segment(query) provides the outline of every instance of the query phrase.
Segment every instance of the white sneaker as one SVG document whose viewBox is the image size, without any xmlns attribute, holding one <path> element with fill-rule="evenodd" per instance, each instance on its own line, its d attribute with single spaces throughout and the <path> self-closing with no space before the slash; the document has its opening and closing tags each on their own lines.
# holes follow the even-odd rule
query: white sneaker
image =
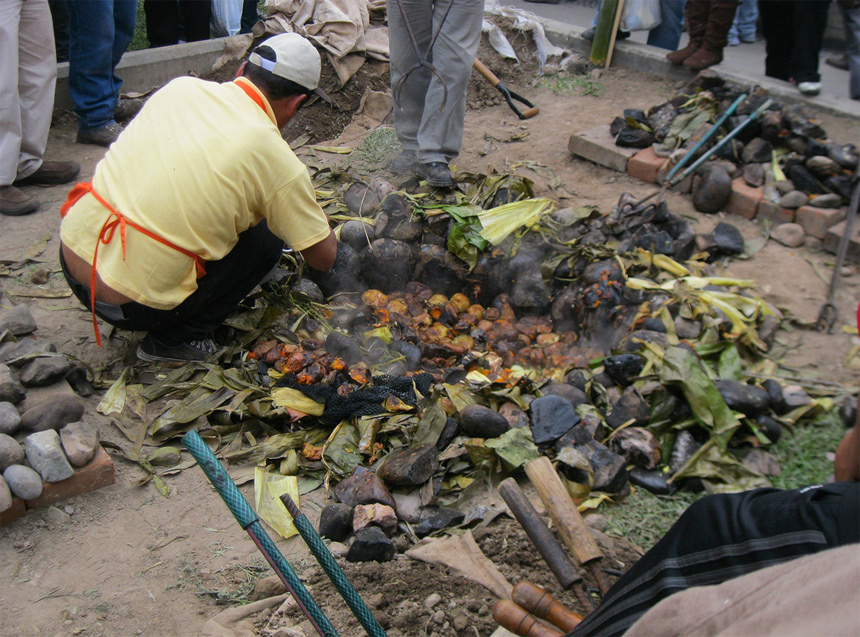
<svg viewBox="0 0 860 637">
<path fill-rule="evenodd" d="M 821 82 L 801 82 L 798 84 L 798 88 L 801 93 L 805 95 L 816 95 L 820 94 L 821 90 Z"/>
</svg>

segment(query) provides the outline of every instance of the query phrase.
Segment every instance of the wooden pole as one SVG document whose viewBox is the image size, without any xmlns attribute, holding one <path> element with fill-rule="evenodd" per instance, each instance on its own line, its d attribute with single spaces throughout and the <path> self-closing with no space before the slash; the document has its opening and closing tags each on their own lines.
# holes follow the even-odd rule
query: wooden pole
<svg viewBox="0 0 860 637">
<path fill-rule="evenodd" d="M 618 30 L 623 12 L 625 0 L 619 0 L 614 21 L 613 29 L 611 34 L 608 52 L 605 64 L 605 70 L 610 67 Z"/>
</svg>

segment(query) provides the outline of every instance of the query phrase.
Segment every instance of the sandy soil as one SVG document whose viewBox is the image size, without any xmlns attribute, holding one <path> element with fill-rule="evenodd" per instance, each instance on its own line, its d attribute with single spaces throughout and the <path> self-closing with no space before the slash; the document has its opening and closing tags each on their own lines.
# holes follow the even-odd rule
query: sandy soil
<svg viewBox="0 0 860 637">
<path fill-rule="evenodd" d="M 137 486 L 142 472 L 115 454 L 117 485 L 60 504 L 72 513 L 68 521 L 38 510 L 0 531 L 0 604 L 4 634 L 167 635 L 199 635 L 206 620 L 221 610 L 212 591 L 235 592 L 257 573 L 261 557 L 196 467 L 168 479 L 171 496 L 164 499 L 151 485 Z M 676 87 L 661 78 L 615 69 L 602 76 L 600 96 L 557 95 L 544 88 L 510 83 L 542 108 L 539 117 L 521 123 L 503 103 L 468 112 L 465 144 L 457 166 L 472 171 L 515 171 L 534 179 L 539 195 L 560 198 L 562 205 L 595 205 L 607 211 L 624 191 L 649 194 L 651 186 L 586 162 L 570 159 L 566 141 L 574 131 L 607 123 L 625 107 L 646 108 L 667 98 Z M 23 218 L 0 217 L 0 254 L 5 265 L 30 261 L 0 279 L 3 307 L 24 302 L 30 306 L 39 326 L 38 337 L 52 340 L 60 350 L 89 364 L 98 377 L 115 378 L 129 349 L 124 339 L 107 340 L 101 350 L 95 346 L 89 317 L 72 298 L 36 298 L 18 295 L 46 289 L 64 290 L 58 270 L 59 208 L 68 188 L 31 189 L 43 204 L 39 213 Z M 400 558 L 387 565 L 372 564 L 350 567 L 350 575 L 394 635 L 489 635 L 494 626 L 487 613 L 493 599 L 486 591 L 442 570 Z M 763 296 L 801 320 L 814 321 L 825 296 L 834 257 L 805 248 L 792 250 L 770 242 L 753 259 L 730 263 L 728 273 L 760 279 Z M 779 356 L 801 376 L 854 384 L 857 374 L 843 367 L 843 356 L 857 340 L 838 329 L 852 321 L 860 291 L 860 276 L 852 266 L 841 279 L 838 298 L 840 321 L 833 336 L 799 329 L 781 336 Z M 523 576 L 553 588 L 552 576 L 541 565 L 516 524 L 509 520 L 492 524 L 478 540 L 512 582 Z M 362 634 L 331 590 L 323 593 L 323 578 L 307 558 L 297 538 L 278 545 L 320 595 L 322 605 L 345 636 Z M 74 144 L 73 120 L 67 115 L 59 117 L 49 142 L 48 158 L 74 158 L 82 164 L 81 179 L 89 179 L 104 149 Z M 686 197 L 669 193 L 670 208 L 693 219 L 698 230 L 706 231 L 723 217 L 697 214 Z M 823 116 L 820 121 L 835 140 L 858 142 L 858 122 Z M 103 440 L 125 442 L 118 430 L 95 410 L 99 395 L 87 399 L 86 419 L 98 424 Z M 442 594 L 443 621 L 438 623 L 423 602 L 432 591 Z M 30 274 L 43 263 L 54 272 L 49 283 L 39 288 L 29 283 Z M 749 241 L 763 233 L 760 224 L 730 217 Z M 631 547 L 616 551 L 623 559 L 614 568 L 627 568 Z M 302 502 L 324 502 L 325 495 L 317 492 Z M 241 489 L 250 496 L 253 488 L 248 484 Z"/>
</svg>

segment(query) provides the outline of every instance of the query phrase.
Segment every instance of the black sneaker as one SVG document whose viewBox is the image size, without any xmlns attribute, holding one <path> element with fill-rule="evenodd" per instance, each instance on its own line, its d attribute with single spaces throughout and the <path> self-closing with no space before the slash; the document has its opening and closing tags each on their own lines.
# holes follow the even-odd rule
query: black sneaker
<svg viewBox="0 0 860 637">
<path fill-rule="evenodd" d="M 431 162 L 427 163 L 418 164 L 417 171 L 420 177 L 427 181 L 430 186 L 440 188 L 449 188 L 454 186 L 454 182 L 448 164 L 444 162 Z"/>
<path fill-rule="evenodd" d="M 417 155 L 416 151 L 404 150 L 392 159 L 389 165 L 390 170 L 396 174 L 402 174 L 413 171 L 416 167 L 417 163 Z"/>
<path fill-rule="evenodd" d="M 586 40 L 593 41 L 594 37 L 595 37 L 596 27 L 592 26 L 582 32 L 581 37 Z M 630 32 L 619 29 L 616 34 L 616 41 L 625 39 L 629 38 L 631 34 Z"/>
<path fill-rule="evenodd" d="M 177 346 L 170 346 L 162 343 L 148 334 L 139 344 L 136 354 L 138 359 L 147 362 L 185 362 L 204 361 L 217 352 L 217 347 L 211 339 L 190 340 Z"/>
</svg>

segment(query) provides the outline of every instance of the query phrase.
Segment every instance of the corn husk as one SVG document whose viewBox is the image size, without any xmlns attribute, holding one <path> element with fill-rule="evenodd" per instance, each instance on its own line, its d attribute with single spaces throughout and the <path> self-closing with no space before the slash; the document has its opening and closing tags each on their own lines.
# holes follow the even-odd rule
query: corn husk
<svg viewBox="0 0 860 637">
<path fill-rule="evenodd" d="M 536 198 L 513 202 L 482 211 L 478 215 L 483 228 L 480 232 L 481 236 L 494 246 L 498 245 L 514 232 L 522 227 L 530 228 L 543 215 L 553 210 L 555 204 L 551 200 L 544 198 Z"/>
</svg>

